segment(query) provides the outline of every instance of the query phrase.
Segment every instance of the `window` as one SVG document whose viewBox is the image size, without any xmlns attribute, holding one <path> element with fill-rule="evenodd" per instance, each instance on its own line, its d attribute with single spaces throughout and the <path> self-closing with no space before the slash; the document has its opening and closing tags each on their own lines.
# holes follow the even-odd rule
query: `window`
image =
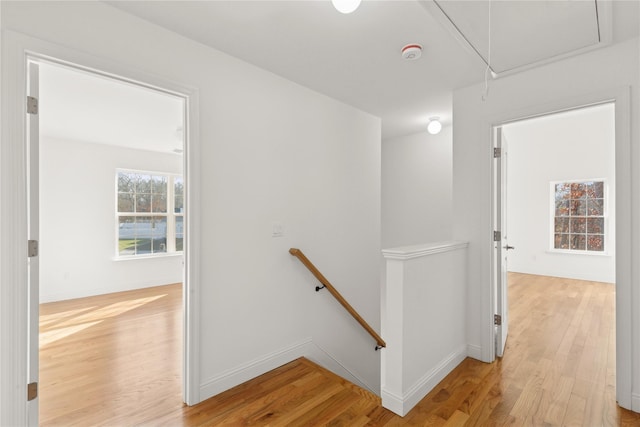
<svg viewBox="0 0 640 427">
<path fill-rule="evenodd" d="M 117 182 L 117 247 L 116 252 L 119 257 L 142 256 L 180 252 L 183 250 L 184 200 L 184 188 L 182 176 L 176 175 L 147 172 L 118 170 L 116 174 Z"/>
<path fill-rule="evenodd" d="M 591 180 L 587 181 L 561 182 L 552 183 L 552 196 L 554 200 L 553 229 L 553 249 L 558 250 L 596 252 L 605 252 L 605 221 L 606 217 L 605 190 L 605 184 L 603 180 Z"/>
</svg>

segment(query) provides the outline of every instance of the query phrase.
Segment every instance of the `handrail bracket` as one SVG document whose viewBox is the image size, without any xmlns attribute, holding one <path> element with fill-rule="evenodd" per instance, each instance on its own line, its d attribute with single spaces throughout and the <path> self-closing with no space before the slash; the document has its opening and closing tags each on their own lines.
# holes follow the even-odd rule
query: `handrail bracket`
<svg viewBox="0 0 640 427">
<path fill-rule="evenodd" d="M 318 292 L 322 289 L 326 288 L 334 297 L 352 316 L 376 341 L 375 351 L 386 347 L 386 343 L 360 315 L 356 311 L 333 286 L 308 259 L 299 249 L 294 248 L 290 248 L 289 253 L 299 259 L 307 268 L 320 282 L 323 286 L 316 286 L 315 290 Z"/>
</svg>

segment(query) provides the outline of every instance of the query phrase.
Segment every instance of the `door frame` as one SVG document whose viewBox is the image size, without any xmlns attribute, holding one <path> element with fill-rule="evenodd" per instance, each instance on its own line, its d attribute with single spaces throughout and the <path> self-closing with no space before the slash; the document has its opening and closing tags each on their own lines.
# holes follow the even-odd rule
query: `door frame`
<svg viewBox="0 0 640 427">
<path fill-rule="evenodd" d="M 52 62 L 85 70 L 181 97 L 185 100 L 184 173 L 186 191 L 185 198 L 186 213 L 185 224 L 186 243 L 184 256 L 183 319 L 183 399 L 189 406 L 200 402 L 200 303 L 200 237 L 196 231 L 200 229 L 200 193 L 200 151 L 198 106 L 199 96 L 198 89 L 121 64 L 8 30 L 2 30 L 2 98 L 0 106 L 2 122 L 0 146 L 0 189 L 2 208 L 0 219 L 0 286 L 0 339 L 5 345 L 0 360 L 0 405 L 0 425 L 32 425 L 34 421 L 28 419 L 26 402 L 28 349 L 27 240 L 28 198 L 26 119 L 27 62 L 31 60 Z"/>
<path fill-rule="evenodd" d="M 505 349 L 508 331 L 508 276 L 505 272 L 506 266 L 502 263 L 506 258 L 508 251 L 506 219 L 506 194 L 507 146 L 501 126 L 492 127 L 492 142 L 494 150 L 494 158 L 492 174 L 493 180 L 492 213 L 493 230 L 499 233 L 497 240 L 494 232 L 493 245 L 493 257 L 492 272 L 493 294 L 492 302 L 494 309 L 493 313 L 500 316 L 500 322 L 494 322 L 494 357 L 502 357 Z M 495 149 L 499 150 L 499 157 L 495 153 Z"/>
<path fill-rule="evenodd" d="M 616 260 L 616 399 L 621 407 L 632 409 L 633 394 L 632 389 L 633 322 L 632 305 L 632 237 L 632 225 L 631 122 L 631 88 L 627 85 L 573 97 L 558 99 L 550 103 L 530 106 L 521 110 L 505 112 L 483 120 L 484 129 L 491 135 L 490 142 L 493 147 L 493 129 L 514 122 L 611 102 L 615 103 L 615 166 L 616 188 L 616 232 L 615 236 Z M 485 294 L 489 297 L 482 300 L 484 324 L 482 331 L 482 359 L 487 362 L 495 361 L 495 333 L 492 316 L 495 312 L 494 300 L 496 296 L 493 266 L 498 265 L 493 248 L 493 239 L 490 239 L 489 263 L 490 279 Z M 492 180 L 495 163 L 491 149 L 490 175 Z M 496 190 L 493 181 L 489 185 L 492 201 Z M 495 208 L 492 204 L 489 218 L 494 218 Z"/>
</svg>

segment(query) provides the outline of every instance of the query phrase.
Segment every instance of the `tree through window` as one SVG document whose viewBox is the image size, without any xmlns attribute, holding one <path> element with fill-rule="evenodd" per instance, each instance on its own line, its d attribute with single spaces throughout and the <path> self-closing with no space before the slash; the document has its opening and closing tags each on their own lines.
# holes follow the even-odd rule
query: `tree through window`
<svg viewBox="0 0 640 427">
<path fill-rule="evenodd" d="M 117 174 L 117 221 L 118 225 L 117 238 L 118 243 L 117 250 L 118 256 L 132 256 L 179 252 L 183 250 L 183 221 L 184 189 L 182 177 L 177 175 L 132 171 L 125 171 L 119 170 Z"/>
<path fill-rule="evenodd" d="M 582 251 L 604 252 L 605 248 L 605 188 L 604 181 L 592 180 L 594 181 L 560 182 L 553 185 L 555 207 L 554 212 L 554 227 L 553 248 L 561 250 Z"/>
</svg>

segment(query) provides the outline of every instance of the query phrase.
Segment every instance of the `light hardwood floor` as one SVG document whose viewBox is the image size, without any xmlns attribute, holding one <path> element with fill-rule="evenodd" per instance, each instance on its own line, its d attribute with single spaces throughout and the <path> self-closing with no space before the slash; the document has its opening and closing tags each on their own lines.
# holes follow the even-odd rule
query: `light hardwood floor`
<svg viewBox="0 0 640 427">
<path fill-rule="evenodd" d="M 181 404 L 180 377 L 181 286 L 177 285 L 51 304 L 41 305 L 41 421 L 43 425 L 165 425 L 169 426 L 222 425 L 341 425 L 345 426 L 376 425 L 382 426 L 429 425 L 463 426 L 490 425 L 590 426 L 615 425 L 640 426 L 640 415 L 619 408 L 615 403 L 615 361 L 614 286 L 608 284 L 511 273 L 509 282 L 510 330 L 505 356 L 491 365 L 467 359 L 449 375 L 403 419 L 381 407 L 378 397 L 358 388 L 304 359 L 295 361 L 193 407 Z"/>
<path fill-rule="evenodd" d="M 162 415 L 166 411 L 182 411 L 181 389 L 182 286 L 178 284 L 45 304 L 40 305 L 40 425 L 79 426 L 102 425 L 130 425 Z"/>
</svg>

